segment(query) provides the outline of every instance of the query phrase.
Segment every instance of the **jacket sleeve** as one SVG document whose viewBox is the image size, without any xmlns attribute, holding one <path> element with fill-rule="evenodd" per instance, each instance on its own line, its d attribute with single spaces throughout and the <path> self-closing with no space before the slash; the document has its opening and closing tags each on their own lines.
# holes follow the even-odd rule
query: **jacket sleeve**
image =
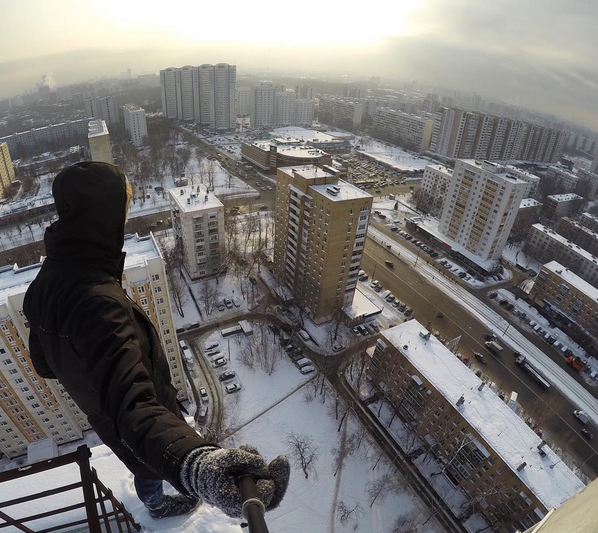
<svg viewBox="0 0 598 533">
<path fill-rule="evenodd" d="M 143 364 L 139 341 L 136 337 L 132 310 L 111 297 L 95 296 L 78 305 L 73 314 L 76 318 L 69 329 L 71 337 L 82 371 L 81 380 L 85 380 L 92 398 L 90 408 L 111 421 L 120 440 L 137 458 L 159 477 L 180 488 L 178 473 L 181 460 L 189 451 L 207 443 L 181 419 L 157 401 L 155 388 L 148 372 Z"/>
<path fill-rule="evenodd" d="M 28 346 L 31 360 L 38 375 L 46 379 L 56 379 L 56 377 L 47 363 L 43 350 L 43 349 L 36 332 L 30 328 Z"/>
</svg>

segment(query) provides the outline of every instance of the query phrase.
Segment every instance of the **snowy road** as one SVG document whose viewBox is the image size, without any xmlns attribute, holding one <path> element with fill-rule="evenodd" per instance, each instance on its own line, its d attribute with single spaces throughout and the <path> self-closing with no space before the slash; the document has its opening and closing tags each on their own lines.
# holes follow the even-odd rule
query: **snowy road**
<svg viewBox="0 0 598 533">
<path fill-rule="evenodd" d="M 547 356 L 514 327 L 509 327 L 510 323 L 481 301 L 466 290 L 449 279 L 441 276 L 435 268 L 426 263 L 427 255 L 422 253 L 414 268 L 421 275 L 433 283 L 462 306 L 467 311 L 483 321 L 488 327 L 492 331 L 514 350 L 525 354 L 556 388 L 566 397 L 579 408 L 587 412 L 594 424 L 598 425 L 598 400 L 580 385 L 562 368 Z M 383 242 L 391 245 L 391 252 L 402 260 L 407 262 L 416 263 L 417 254 L 408 249 L 379 230 L 370 226 L 368 230 L 368 236 L 377 242 Z"/>
</svg>

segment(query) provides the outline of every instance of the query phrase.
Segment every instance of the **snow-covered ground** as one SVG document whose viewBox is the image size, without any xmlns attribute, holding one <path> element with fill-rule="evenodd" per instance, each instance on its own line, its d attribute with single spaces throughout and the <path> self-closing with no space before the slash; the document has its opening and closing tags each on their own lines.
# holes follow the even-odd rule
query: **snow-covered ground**
<svg viewBox="0 0 598 533">
<path fill-rule="evenodd" d="M 522 245 L 515 245 L 509 244 L 503 249 L 502 256 L 503 258 L 510 263 L 515 266 L 519 265 L 525 269 L 530 269 L 538 273 L 542 267 L 542 263 L 527 255 L 522 249 Z"/>
<path fill-rule="evenodd" d="M 487 305 L 458 284 L 443 276 L 439 276 L 435 268 L 420 260 L 414 268 L 429 282 L 433 283 L 449 296 L 459 303 L 465 310 L 480 320 L 506 344 L 514 350 L 525 354 L 539 371 L 563 394 L 575 405 L 580 409 L 586 411 L 595 424 L 598 424 L 598 401 L 590 392 L 585 389 L 559 365 L 553 361 L 523 335 L 507 321 Z M 392 245 L 392 251 L 395 255 L 400 252 L 399 260 L 415 263 L 416 254 L 397 242 Z M 368 230 L 368 235 L 379 242 L 387 239 L 386 235 L 371 226 Z"/>
<path fill-rule="evenodd" d="M 422 170 L 432 162 L 429 159 L 418 155 L 391 144 L 368 137 L 360 137 L 353 141 L 354 145 L 360 147 L 359 151 L 367 154 L 377 160 L 400 170 Z"/>
</svg>

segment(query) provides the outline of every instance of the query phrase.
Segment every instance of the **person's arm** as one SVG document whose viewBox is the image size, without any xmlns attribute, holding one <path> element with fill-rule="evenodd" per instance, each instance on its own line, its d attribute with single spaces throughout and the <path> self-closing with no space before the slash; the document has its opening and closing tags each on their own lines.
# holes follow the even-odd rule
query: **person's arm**
<svg viewBox="0 0 598 533">
<path fill-rule="evenodd" d="M 30 328 L 28 344 L 31 361 L 37 374 L 44 379 L 56 379 L 56 377 L 47 363 L 43 350 L 43 349 L 36 332 Z"/>
</svg>

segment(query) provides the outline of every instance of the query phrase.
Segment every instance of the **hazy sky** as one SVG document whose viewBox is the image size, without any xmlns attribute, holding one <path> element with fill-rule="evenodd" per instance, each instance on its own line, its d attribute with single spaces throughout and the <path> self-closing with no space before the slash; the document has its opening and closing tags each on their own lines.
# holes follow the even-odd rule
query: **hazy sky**
<svg viewBox="0 0 598 533">
<path fill-rule="evenodd" d="M 167 67 L 223 61 L 236 64 L 241 75 L 244 69 L 279 70 L 300 73 L 348 74 L 354 77 L 373 75 L 404 80 L 415 80 L 479 93 L 574 120 L 598 131 L 598 0 L 408 0 L 300 2 L 177 0 L 166 2 L 115 0 L 2 0 L 3 29 L 0 50 L 0 96 L 9 96 L 40 83 L 42 74 L 52 72 L 58 85 L 102 75 L 115 75 L 129 67 L 135 72 L 151 72 Z"/>
</svg>

